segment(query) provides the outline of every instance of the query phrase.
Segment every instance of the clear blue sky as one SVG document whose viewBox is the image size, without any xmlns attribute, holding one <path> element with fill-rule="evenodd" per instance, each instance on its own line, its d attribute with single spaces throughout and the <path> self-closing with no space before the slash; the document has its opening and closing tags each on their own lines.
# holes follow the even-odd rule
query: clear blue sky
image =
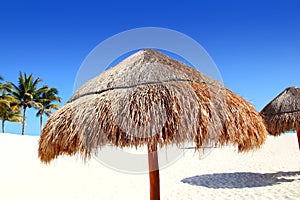
<svg viewBox="0 0 300 200">
<path fill-rule="evenodd" d="M 74 82 L 78 68 L 91 50 L 102 41 L 122 31 L 142 27 L 162 27 L 172 29 L 183 33 L 193 38 L 203 46 L 213 59 L 220 71 L 225 85 L 248 100 L 259 110 L 286 87 L 294 85 L 300 87 L 300 2 L 288 0 L 276 1 L 237 0 L 215 1 L 211 0 L 201 1 L 102 1 L 30 1 L 12 1 L 0 1 L 0 74 L 6 79 L 16 83 L 19 71 L 43 78 L 45 84 L 58 88 L 64 104 L 72 95 Z M 28 116 L 28 122 L 25 130 L 25 134 L 39 135 L 39 120 L 35 116 L 35 111 L 29 111 Z M 7 123 L 6 132 L 21 133 L 21 125 Z"/>
</svg>

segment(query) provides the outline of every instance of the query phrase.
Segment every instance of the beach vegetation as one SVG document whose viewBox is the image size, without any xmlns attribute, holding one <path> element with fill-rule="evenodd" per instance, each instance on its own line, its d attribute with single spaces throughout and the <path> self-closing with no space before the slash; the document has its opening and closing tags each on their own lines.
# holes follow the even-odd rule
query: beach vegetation
<svg viewBox="0 0 300 200">
<path fill-rule="evenodd" d="M 51 115 L 53 110 L 57 110 L 59 108 L 59 104 L 58 106 L 57 102 L 61 102 L 61 97 L 58 96 L 58 90 L 55 88 L 50 88 L 50 89 L 42 93 L 41 94 L 37 100 L 39 103 L 38 112 L 37 110 L 36 116 L 40 118 L 40 128 L 42 131 L 43 118 L 44 113 L 48 118 Z"/>
<path fill-rule="evenodd" d="M 20 108 L 18 102 L 18 100 L 14 98 L 14 97 L 7 93 L 6 92 L 8 86 L 9 88 L 9 86 L 2 83 L 0 83 L 0 117 L 2 130 L 3 134 L 5 130 L 5 122 L 8 121 L 20 123 L 21 121 L 21 117 Z M 2 76 L 0 76 L 0 80 L 2 81 L 4 80 Z"/>
<path fill-rule="evenodd" d="M 40 118 L 40 125 L 42 128 L 42 115 L 44 114 L 48 116 L 51 114 L 53 109 L 58 109 L 58 104 L 54 103 L 56 101 L 60 103 L 61 99 L 58 95 L 58 91 L 56 88 L 52 88 L 48 86 L 39 87 L 39 85 L 42 81 L 41 77 L 35 78 L 32 74 L 28 75 L 25 73 L 19 72 L 18 83 L 16 84 L 10 81 L 6 81 L 6 84 L 2 83 L 3 81 L 3 77 L 1 77 L 0 90 L 1 98 L 0 107 L 1 105 L 0 114 L 2 121 L 2 131 L 4 132 L 4 121 L 19 122 L 22 124 L 22 134 L 23 136 L 25 131 L 26 117 L 26 113 L 28 108 L 34 108 L 39 110 L 37 114 Z"/>
</svg>

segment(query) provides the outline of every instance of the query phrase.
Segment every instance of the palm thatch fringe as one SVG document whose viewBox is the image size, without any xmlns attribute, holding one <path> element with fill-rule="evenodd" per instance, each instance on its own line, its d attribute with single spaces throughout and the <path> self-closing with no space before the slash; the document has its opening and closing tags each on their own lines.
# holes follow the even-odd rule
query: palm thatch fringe
<svg viewBox="0 0 300 200">
<path fill-rule="evenodd" d="M 182 87 L 177 87 L 177 91 L 173 88 L 176 83 L 165 85 L 156 85 L 142 86 L 137 88 L 128 94 L 121 91 L 111 91 L 98 95 L 89 95 L 67 104 L 49 118 L 41 135 L 39 153 L 41 159 L 46 162 L 62 154 L 74 155 L 77 152 L 83 153 L 85 159 L 89 158 L 94 149 L 110 144 L 121 147 L 131 146 L 138 147 L 145 144 L 157 144 L 162 146 L 174 143 L 179 146 L 188 141 L 194 141 L 197 149 L 207 145 L 214 145 L 232 143 L 238 146 L 239 151 L 246 151 L 264 144 L 266 130 L 262 123 L 253 123 L 262 121 L 260 115 L 242 98 L 227 90 L 220 91 L 224 97 L 219 99 L 209 90 L 205 84 L 189 83 Z M 184 99 L 185 96 L 177 94 L 180 92 L 187 93 L 179 88 L 187 89 L 189 85 L 195 90 L 194 95 L 188 99 Z M 124 95 L 123 98 L 112 98 Z"/>
</svg>

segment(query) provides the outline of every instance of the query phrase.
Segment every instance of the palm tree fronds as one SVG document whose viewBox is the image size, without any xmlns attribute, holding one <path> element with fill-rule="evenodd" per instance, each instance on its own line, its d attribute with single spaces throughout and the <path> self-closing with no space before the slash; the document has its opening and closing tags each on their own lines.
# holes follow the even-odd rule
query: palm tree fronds
<svg viewBox="0 0 300 200">
<path fill-rule="evenodd" d="M 40 116 L 42 122 L 42 115 L 50 116 L 53 110 L 57 110 L 59 106 L 52 102 L 61 102 L 61 99 L 58 95 L 58 90 L 55 88 L 51 88 L 48 86 L 44 86 L 39 88 L 38 85 L 42 80 L 41 78 L 34 78 L 32 74 L 28 75 L 19 71 L 18 84 L 8 81 L 4 84 L 0 83 L 0 94 L 1 92 L 0 101 L 0 119 L 2 119 L 2 130 L 4 130 L 4 122 L 7 121 L 18 122 L 22 122 L 22 136 L 24 133 L 24 128 L 26 121 L 26 108 L 34 108 L 39 109 L 35 116 Z M 0 82 L 4 78 L 0 76 Z M 23 114 L 21 117 L 21 110 L 23 110 Z"/>
</svg>

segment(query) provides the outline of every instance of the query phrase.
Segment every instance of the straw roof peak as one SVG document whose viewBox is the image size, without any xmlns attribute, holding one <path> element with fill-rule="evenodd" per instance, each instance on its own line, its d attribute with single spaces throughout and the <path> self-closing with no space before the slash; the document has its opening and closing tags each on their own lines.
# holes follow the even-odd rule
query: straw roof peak
<svg viewBox="0 0 300 200">
<path fill-rule="evenodd" d="M 287 88 L 286 89 L 286 90 L 291 92 L 292 93 L 298 93 L 298 91 L 300 88 L 296 86 L 291 86 Z"/>
<path fill-rule="evenodd" d="M 83 96 L 93 94 L 98 94 L 109 90 L 127 88 L 148 84 L 152 84 L 176 81 L 185 81 L 212 84 L 220 88 L 224 88 L 222 84 L 213 80 L 207 76 L 182 62 L 176 60 L 156 50 L 150 49 L 145 49 L 139 51 L 128 57 L 113 67 L 100 74 L 83 85 L 73 96 L 70 100 L 71 101 L 75 100 Z"/>
<path fill-rule="evenodd" d="M 123 65 L 126 63 L 125 65 L 132 64 L 133 64 L 133 62 L 141 64 L 158 63 L 164 64 L 162 63 L 169 64 L 177 63 L 175 64 L 182 63 L 178 61 L 171 58 L 157 50 L 156 50 L 149 48 L 147 49 L 143 49 L 133 54 L 127 58 L 122 61 L 118 64 L 115 66 Z M 135 64 L 134 66 L 136 66 Z"/>
<path fill-rule="evenodd" d="M 287 88 L 283 91 L 265 106 L 260 113 L 263 117 L 267 128 L 270 134 L 274 135 L 278 135 L 283 132 L 300 129 L 300 88 L 295 86 Z"/>
<path fill-rule="evenodd" d="M 142 62 L 146 63 L 159 61 L 160 60 L 166 60 L 166 56 L 158 51 L 153 49 L 149 49 L 151 48 L 147 49 L 143 49 L 128 57 L 133 60 L 142 60 Z"/>
<path fill-rule="evenodd" d="M 287 88 L 278 95 L 269 103 L 262 109 L 261 114 L 266 115 L 284 114 L 287 113 L 299 112 L 300 110 L 300 88 L 296 87 L 297 86 L 293 86 Z"/>
</svg>

